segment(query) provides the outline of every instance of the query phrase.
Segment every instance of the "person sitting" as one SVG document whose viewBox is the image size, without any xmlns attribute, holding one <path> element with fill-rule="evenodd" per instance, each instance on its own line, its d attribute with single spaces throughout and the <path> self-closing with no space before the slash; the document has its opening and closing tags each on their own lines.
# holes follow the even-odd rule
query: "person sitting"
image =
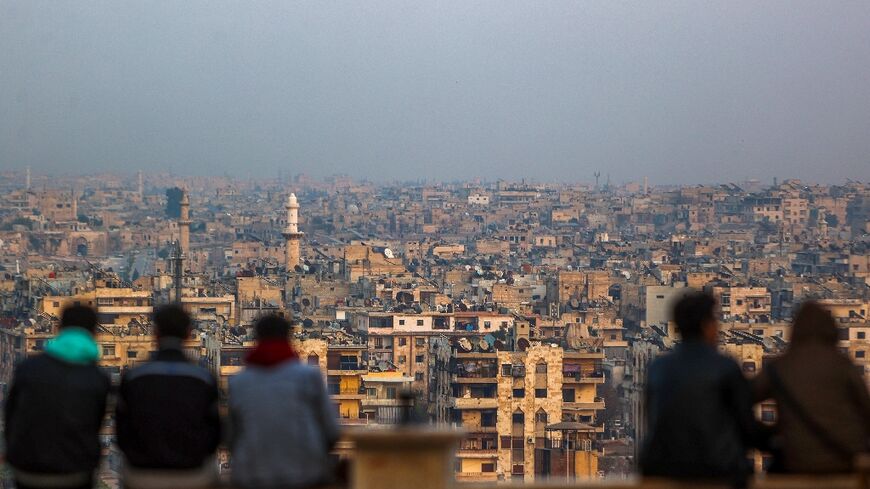
<svg viewBox="0 0 870 489">
<path fill-rule="evenodd" d="M 188 361 L 182 349 L 183 341 L 190 335 L 191 319 L 179 305 L 170 305 L 157 310 L 153 317 L 159 349 L 151 360 L 126 372 L 121 381 L 116 408 L 117 443 L 125 458 L 122 476 L 125 487 L 136 489 L 172 487 L 198 488 L 213 485 L 217 477 L 217 464 L 215 456 L 221 434 L 218 406 L 219 395 L 216 380 L 207 370 Z"/>
<path fill-rule="evenodd" d="M 753 416 L 750 386 L 735 361 L 717 351 L 719 328 L 715 313 L 716 299 L 706 293 L 693 293 L 678 301 L 673 309 L 673 318 L 682 340 L 672 352 L 656 358 L 649 367 L 645 393 L 647 410 L 648 432 L 640 457 L 640 471 L 646 477 L 658 477 L 727 484 L 742 487 L 751 473 L 751 466 L 747 459 L 747 449 L 759 442 L 761 432 Z"/>
<path fill-rule="evenodd" d="M 754 380 L 753 389 L 755 401 L 776 400 L 777 414 L 773 472 L 840 473 L 852 471 L 855 457 L 868 451 L 867 443 L 870 438 L 870 396 L 863 378 L 848 357 L 837 349 L 838 328 L 830 312 L 816 302 L 808 301 L 801 306 L 794 319 L 790 343 L 785 353 L 762 370 Z"/>
<path fill-rule="evenodd" d="M 319 369 L 302 363 L 289 342 L 290 324 L 278 316 L 267 316 L 259 320 L 255 326 L 257 345 L 246 358 L 247 368 L 229 380 L 229 404 L 231 428 L 231 477 L 234 485 L 243 488 L 271 489 L 276 488 L 304 488 L 330 483 L 333 471 L 330 452 L 339 435 L 335 409 L 327 394 L 323 377 Z"/>
<path fill-rule="evenodd" d="M 107 397 L 110 389 L 110 380 L 97 366 L 99 351 L 93 336 L 97 326 L 97 316 L 93 309 L 83 306 L 72 306 L 62 310 L 59 335 L 46 343 L 44 353 L 25 359 L 15 370 L 5 407 L 5 427 L 6 459 L 19 489 L 42 488 L 92 488 L 101 453 L 99 434 L 105 414 Z"/>
</svg>

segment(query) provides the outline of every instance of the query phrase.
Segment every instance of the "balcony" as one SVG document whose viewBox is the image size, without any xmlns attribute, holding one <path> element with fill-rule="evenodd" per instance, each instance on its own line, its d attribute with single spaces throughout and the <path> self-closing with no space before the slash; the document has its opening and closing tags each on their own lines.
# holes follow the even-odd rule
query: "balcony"
<svg viewBox="0 0 870 489">
<path fill-rule="evenodd" d="M 596 399 L 596 400 L 592 402 L 563 402 L 563 409 L 574 410 L 602 410 L 605 408 L 605 404 L 603 400 Z"/>
<path fill-rule="evenodd" d="M 153 311 L 153 306 L 129 306 L 119 305 L 117 306 L 97 306 L 97 312 L 100 314 L 119 314 L 142 315 L 151 315 Z"/>
<path fill-rule="evenodd" d="M 599 371 L 586 373 L 578 372 L 563 372 L 563 384 L 603 384 L 605 381 L 604 373 Z"/>
<path fill-rule="evenodd" d="M 460 458 L 490 458 L 497 457 L 498 453 L 497 449 L 460 449 L 456 451 L 456 456 Z"/>
<path fill-rule="evenodd" d="M 453 398 L 453 407 L 460 410 L 469 409 L 498 409 L 498 398 Z"/>
</svg>

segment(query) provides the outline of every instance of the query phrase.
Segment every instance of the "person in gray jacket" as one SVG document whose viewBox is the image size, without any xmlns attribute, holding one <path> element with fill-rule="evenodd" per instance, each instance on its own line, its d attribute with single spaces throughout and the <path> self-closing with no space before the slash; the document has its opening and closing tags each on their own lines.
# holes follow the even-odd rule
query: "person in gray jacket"
<svg viewBox="0 0 870 489">
<path fill-rule="evenodd" d="M 267 316 L 259 320 L 255 326 L 257 345 L 246 358 L 247 368 L 229 380 L 229 406 L 231 426 L 231 477 L 234 485 L 246 489 L 301 489 L 326 484 L 332 481 L 333 467 L 330 451 L 336 442 L 339 434 L 335 410 L 328 396 L 320 370 L 301 362 L 288 340 L 290 327 L 288 321 L 276 316 Z"/>
</svg>

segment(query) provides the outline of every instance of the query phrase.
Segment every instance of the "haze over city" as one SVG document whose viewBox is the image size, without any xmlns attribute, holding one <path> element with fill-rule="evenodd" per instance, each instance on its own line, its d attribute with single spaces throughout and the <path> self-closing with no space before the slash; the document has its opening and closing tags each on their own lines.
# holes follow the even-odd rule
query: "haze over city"
<svg viewBox="0 0 870 489">
<path fill-rule="evenodd" d="M 866 2 L 474 2 L 47 2 L 30 0 L 0 2 L 0 168 L 74 174 L 121 170 L 203 175 L 226 173 L 244 178 L 301 172 L 320 178 L 337 172 L 378 181 L 425 178 L 433 180 L 529 178 L 545 181 L 591 181 L 596 170 L 616 182 L 637 181 L 647 175 L 652 184 L 707 183 L 791 177 L 830 184 L 870 178 L 870 64 L 870 3 Z"/>
</svg>

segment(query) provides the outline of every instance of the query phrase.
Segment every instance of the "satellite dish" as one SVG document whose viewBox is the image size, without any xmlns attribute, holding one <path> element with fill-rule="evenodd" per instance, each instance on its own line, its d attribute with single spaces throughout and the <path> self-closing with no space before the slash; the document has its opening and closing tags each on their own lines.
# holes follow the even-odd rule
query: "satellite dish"
<svg viewBox="0 0 870 489">
<path fill-rule="evenodd" d="M 307 298 L 303 298 L 302 301 L 303 306 L 305 307 L 309 307 L 311 304 L 310 300 Z"/>
<path fill-rule="evenodd" d="M 458 342 L 460 347 L 461 348 L 466 351 L 470 351 L 474 348 L 471 342 L 468 338 L 464 338 L 460 338 Z"/>
<path fill-rule="evenodd" d="M 389 259 L 393 259 L 394 258 L 394 254 L 392 250 L 389 248 L 385 248 L 383 252 L 384 256 Z"/>
<path fill-rule="evenodd" d="M 309 328 L 313 327 L 314 323 L 310 318 L 307 318 L 303 320 L 303 327 L 305 328 Z"/>
<path fill-rule="evenodd" d="M 482 339 L 481 339 L 478 344 L 479 348 L 483 351 L 487 351 L 488 350 L 490 346 L 488 342 L 486 340 Z"/>
</svg>

